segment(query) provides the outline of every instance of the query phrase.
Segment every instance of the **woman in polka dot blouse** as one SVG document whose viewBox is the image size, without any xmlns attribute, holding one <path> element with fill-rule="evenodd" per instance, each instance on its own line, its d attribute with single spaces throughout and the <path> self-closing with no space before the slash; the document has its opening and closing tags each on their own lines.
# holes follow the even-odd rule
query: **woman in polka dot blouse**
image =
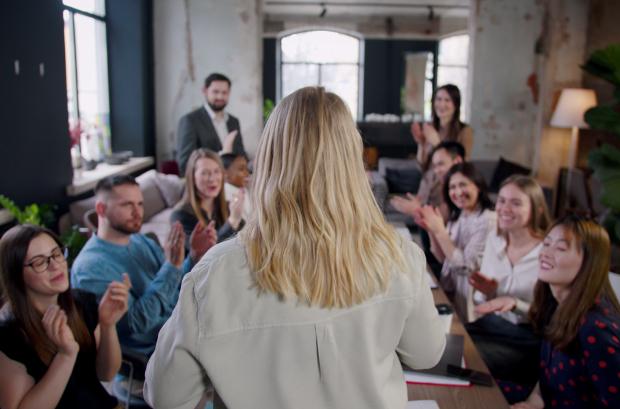
<svg viewBox="0 0 620 409">
<path fill-rule="evenodd" d="M 620 408 L 620 306 L 609 282 L 608 275 L 610 263 L 610 240 L 604 229 L 596 223 L 574 216 L 568 216 L 556 222 L 544 239 L 539 261 L 540 267 L 534 300 L 529 315 L 535 328 L 544 338 L 541 354 L 539 383 L 526 401 L 513 405 L 512 409 L 549 408 Z"/>
</svg>

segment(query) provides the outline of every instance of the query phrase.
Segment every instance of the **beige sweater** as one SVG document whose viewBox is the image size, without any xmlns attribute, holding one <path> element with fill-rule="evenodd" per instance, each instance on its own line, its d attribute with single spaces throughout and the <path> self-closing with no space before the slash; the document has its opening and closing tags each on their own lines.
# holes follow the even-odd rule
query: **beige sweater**
<svg viewBox="0 0 620 409">
<path fill-rule="evenodd" d="M 341 309 L 310 308 L 293 300 L 282 300 L 272 294 L 258 294 L 253 287 L 244 248 L 236 238 L 213 247 L 184 280 L 178 303 L 172 315 L 159 333 L 156 349 L 148 364 L 145 385 L 145 399 L 155 408 L 194 408 L 209 386 L 214 386 L 216 393 L 215 407 L 234 409 L 267 408 L 271 409 L 310 408 L 404 409 L 408 397 L 399 358 L 412 368 L 426 368 L 434 366 L 440 358 L 445 346 L 445 338 L 429 287 L 424 255 L 416 245 L 410 242 L 403 243 L 408 265 L 407 272 L 394 274 L 388 291 L 351 308 Z"/>
</svg>

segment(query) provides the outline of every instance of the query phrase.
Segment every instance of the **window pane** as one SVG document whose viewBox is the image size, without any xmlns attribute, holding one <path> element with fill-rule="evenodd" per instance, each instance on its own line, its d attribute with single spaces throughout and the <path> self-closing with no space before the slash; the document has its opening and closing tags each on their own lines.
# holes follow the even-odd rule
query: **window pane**
<svg viewBox="0 0 620 409">
<path fill-rule="evenodd" d="M 335 65 L 325 65 L 321 66 L 321 84 L 326 90 L 334 93 L 341 97 L 348 106 L 354 119 L 357 119 L 358 103 L 358 80 L 359 70 L 358 65 L 351 65 L 337 64 Z"/>
<path fill-rule="evenodd" d="M 466 35 L 461 35 L 449 37 L 440 41 L 439 46 L 439 65 L 457 65 L 466 66 L 468 62 L 468 58 L 469 36 L 465 34 Z"/>
<path fill-rule="evenodd" d="M 105 16 L 105 0 L 63 0 L 63 4 L 70 7 L 86 12 L 94 14 L 101 16 Z"/>
<path fill-rule="evenodd" d="M 281 39 L 282 62 L 307 62 L 320 63 L 335 62 L 358 63 L 360 42 L 357 38 L 347 35 L 330 31 L 318 30 L 289 35 Z"/>
<path fill-rule="evenodd" d="M 319 69 L 317 64 L 282 64 L 282 98 L 301 88 L 307 86 L 319 85 Z"/>
<path fill-rule="evenodd" d="M 467 105 L 467 77 L 468 71 L 466 67 L 446 67 L 438 66 L 438 80 L 437 84 L 440 86 L 450 83 L 456 85 L 459 89 L 461 93 L 461 120 L 468 118 Z"/>
<path fill-rule="evenodd" d="M 72 13 L 66 10 L 63 12 L 64 28 L 65 51 L 66 61 L 66 74 L 67 92 L 69 121 L 69 126 L 72 127 L 76 126 L 78 122 L 76 78 L 75 69 L 74 41 L 72 27 Z"/>
<path fill-rule="evenodd" d="M 109 146 L 109 108 L 106 33 L 106 28 L 104 23 L 91 18 L 75 14 L 75 31 L 78 96 L 80 117 L 84 126 L 96 126 L 103 132 L 106 145 Z"/>
</svg>

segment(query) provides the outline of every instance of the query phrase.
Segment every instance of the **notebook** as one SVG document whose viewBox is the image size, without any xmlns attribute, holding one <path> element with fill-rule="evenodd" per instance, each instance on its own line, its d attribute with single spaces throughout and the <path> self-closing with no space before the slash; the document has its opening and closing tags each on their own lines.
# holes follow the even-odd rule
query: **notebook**
<svg viewBox="0 0 620 409">
<path fill-rule="evenodd" d="M 406 409 L 440 409 L 436 401 L 432 400 L 417 400 L 415 401 L 409 401 L 407 404 Z"/>
<path fill-rule="evenodd" d="M 403 364 L 403 368 L 406 382 L 416 384 L 439 385 L 466 386 L 471 386 L 470 381 L 459 379 L 452 375 L 448 374 L 447 369 L 448 364 L 464 367 L 463 351 L 464 347 L 464 338 L 462 335 L 446 334 L 446 347 L 439 363 L 433 368 L 421 370 L 415 370 L 410 368 Z"/>
</svg>

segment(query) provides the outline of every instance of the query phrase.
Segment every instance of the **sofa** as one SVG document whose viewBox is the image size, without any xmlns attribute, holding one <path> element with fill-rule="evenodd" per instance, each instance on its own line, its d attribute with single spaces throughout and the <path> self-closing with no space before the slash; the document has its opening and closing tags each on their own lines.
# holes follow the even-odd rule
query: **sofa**
<svg viewBox="0 0 620 409">
<path fill-rule="evenodd" d="M 390 196 L 403 194 L 407 192 L 417 192 L 422 175 L 422 170 L 416 159 L 379 158 L 377 171 L 371 172 L 369 176 L 376 201 L 383 211 L 386 218 L 389 222 L 411 225 L 413 221 L 409 216 L 399 213 L 389 204 Z M 494 201 L 502 181 L 512 174 L 530 174 L 531 170 L 501 157 L 496 160 L 474 160 L 470 161 L 482 175 L 489 188 L 490 198 Z M 550 189 L 543 188 L 548 203 L 551 210 L 552 194 Z"/>
<path fill-rule="evenodd" d="M 175 175 L 162 174 L 154 170 L 150 170 L 136 177 L 144 197 L 144 222 L 141 229 L 141 233 L 152 234 L 158 239 L 160 243 L 165 243 L 170 230 L 170 216 L 174 207 L 181 198 L 185 187 L 184 180 Z M 69 206 L 71 223 L 87 227 L 92 231 L 96 228 L 96 218 L 94 214 L 95 202 L 95 196 L 74 202 Z"/>
</svg>

